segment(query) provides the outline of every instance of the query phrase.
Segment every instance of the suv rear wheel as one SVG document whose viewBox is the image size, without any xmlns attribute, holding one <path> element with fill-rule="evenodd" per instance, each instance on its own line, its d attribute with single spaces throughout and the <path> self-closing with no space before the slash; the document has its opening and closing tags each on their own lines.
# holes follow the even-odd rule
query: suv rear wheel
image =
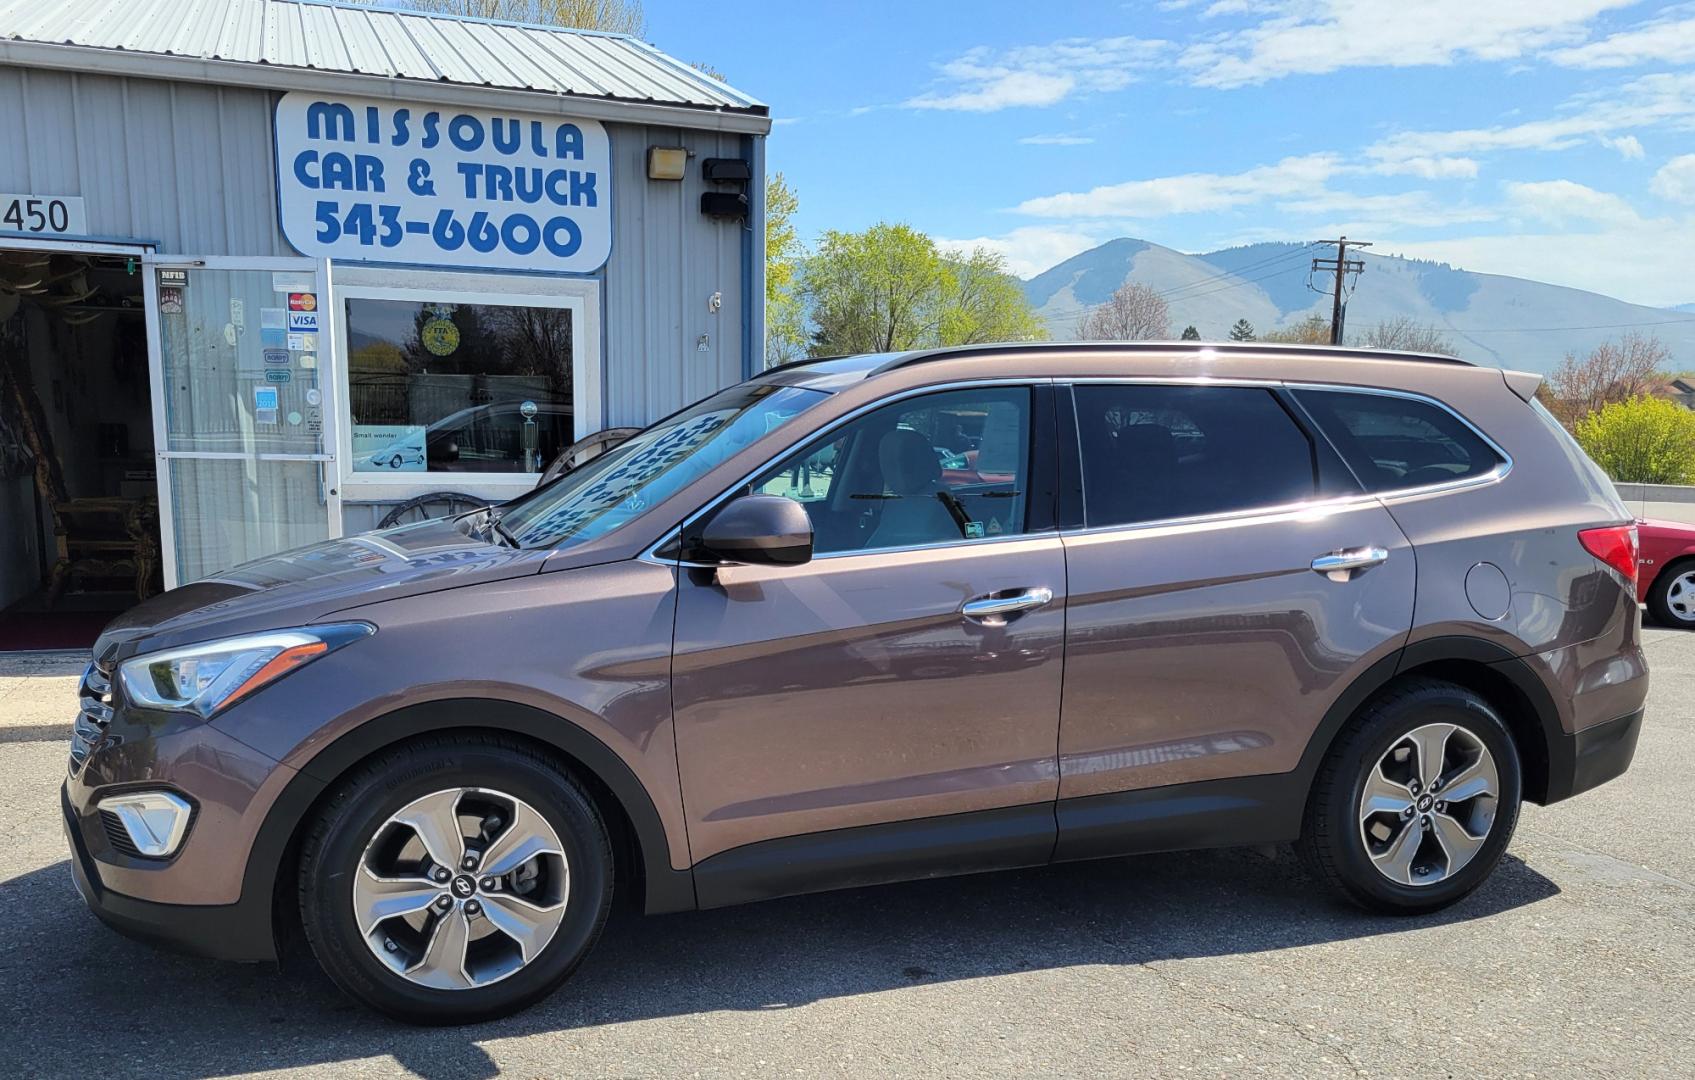
<svg viewBox="0 0 1695 1080">
<path fill-rule="evenodd" d="M 1510 733 L 1494 709 L 1476 693 L 1446 682 L 1421 678 L 1404 682 L 1365 707 L 1324 759 L 1309 799 L 1299 849 L 1314 872 L 1349 899 L 1376 912 L 1415 914 L 1444 908 L 1475 890 L 1496 867 L 1515 829 L 1523 786 L 1519 757 Z"/>
<path fill-rule="evenodd" d="M 421 741 L 361 766 L 337 791 L 303 842 L 299 887 L 303 923 L 314 953 L 330 977 L 350 996 L 397 1019 L 426 1024 L 466 1023 L 512 1013 L 550 993 L 568 977 L 597 938 L 611 902 L 612 864 L 606 831 L 591 801 L 567 771 L 524 745 L 489 736 Z"/>
</svg>

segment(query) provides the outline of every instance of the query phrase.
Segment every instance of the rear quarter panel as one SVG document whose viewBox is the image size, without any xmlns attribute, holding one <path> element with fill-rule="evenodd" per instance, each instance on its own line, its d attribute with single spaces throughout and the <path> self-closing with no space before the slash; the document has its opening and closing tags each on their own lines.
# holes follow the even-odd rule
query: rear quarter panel
<svg viewBox="0 0 1695 1080">
<path fill-rule="evenodd" d="M 1413 545 L 1418 569 L 1411 644 L 1433 638 L 1456 636 L 1482 638 L 1527 661 L 1553 690 L 1566 731 L 1613 717 L 1601 714 L 1632 701 L 1639 707 L 1645 686 L 1636 598 L 1623 579 L 1582 549 L 1579 529 L 1628 521 L 1631 517 L 1609 484 L 1570 441 L 1562 438 L 1491 369 L 1424 364 L 1430 371 L 1409 370 L 1394 385 L 1436 398 L 1458 412 L 1507 452 L 1512 464 L 1502 478 L 1473 486 L 1424 494 L 1388 495 L 1383 500 Z M 1508 582 L 1507 611 L 1478 610 L 1467 587 L 1467 576 L 1481 563 L 1498 567 Z M 1601 696 L 1573 702 L 1598 690 Z"/>
</svg>

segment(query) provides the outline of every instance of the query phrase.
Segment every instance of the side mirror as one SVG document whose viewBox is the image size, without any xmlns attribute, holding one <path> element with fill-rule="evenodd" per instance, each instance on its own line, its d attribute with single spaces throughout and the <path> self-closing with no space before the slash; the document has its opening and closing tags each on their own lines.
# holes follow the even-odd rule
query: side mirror
<svg viewBox="0 0 1695 1080">
<path fill-rule="evenodd" d="M 733 499 L 712 516 L 692 546 L 696 551 L 687 558 L 702 558 L 730 563 L 779 566 L 804 564 L 812 559 L 813 533 L 811 521 L 804 508 L 793 500 L 777 495 L 751 494 Z"/>
</svg>

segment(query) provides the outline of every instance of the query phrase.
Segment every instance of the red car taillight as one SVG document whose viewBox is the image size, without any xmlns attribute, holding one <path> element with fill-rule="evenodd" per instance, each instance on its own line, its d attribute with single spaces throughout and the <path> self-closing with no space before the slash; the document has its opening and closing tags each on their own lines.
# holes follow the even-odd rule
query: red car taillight
<svg viewBox="0 0 1695 1080">
<path fill-rule="evenodd" d="M 1578 535 L 1583 547 L 1594 557 L 1618 571 L 1635 587 L 1638 571 L 1638 534 L 1634 524 L 1580 530 Z"/>
</svg>

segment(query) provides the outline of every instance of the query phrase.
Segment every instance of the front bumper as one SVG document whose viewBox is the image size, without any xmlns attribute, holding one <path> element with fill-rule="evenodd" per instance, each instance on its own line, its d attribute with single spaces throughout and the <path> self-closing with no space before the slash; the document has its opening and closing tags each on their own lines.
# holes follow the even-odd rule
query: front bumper
<svg viewBox="0 0 1695 1080">
<path fill-rule="evenodd" d="M 1645 710 L 1639 708 L 1632 713 L 1558 737 L 1550 748 L 1548 787 L 1545 803 L 1561 801 L 1596 787 L 1623 774 L 1632 763 Z"/>
<path fill-rule="evenodd" d="M 160 903 L 121 894 L 104 885 L 90 850 L 90 840 L 85 834 L 86 822 L 73 810 L 67 785 L 60 790 L 64 831 L 71 850 L 71 867 L 75 888 L 97 917 L 123 934 L 190 953 L 219 959 L 252 962 L 276 959 L 269 897 L 250 899 L 227 905 L 195 905 Z"/>
</svg>

